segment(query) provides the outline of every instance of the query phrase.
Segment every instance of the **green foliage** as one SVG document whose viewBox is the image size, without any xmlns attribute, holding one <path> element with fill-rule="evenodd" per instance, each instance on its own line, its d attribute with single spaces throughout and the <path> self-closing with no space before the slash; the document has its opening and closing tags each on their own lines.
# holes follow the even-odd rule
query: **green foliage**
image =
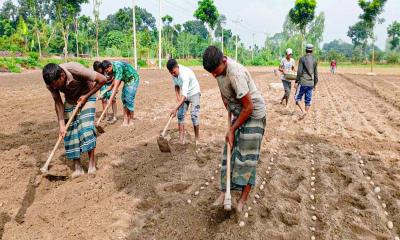
<svg viewBox="0 0 400 240">
<path fill-rule="evenodd" d="M 358 0 L 358 4 L 363 11 L 363 13 L 358 17 L 367 23 L 373 26 L 370 27 L 374 28 L 373 27 L 377 20 L 381 21 L 384 21 L 380 19 L 377 19 L 378 15 L 382 13 L 384 5 L 387 1 L 388 0 Z"/>
<path fill-rule="evenodd" d="M 207 23 L 210 28 L 214 29 L 218 21 L 219 17 L 219 13 L 215 5 L 213 0 L 200 0 L 198 3 L 198 7 L 194 14 L 194 18 L 195 17 L 204 23 Z"/>
<path fill-rule="evenodd" d="M 332 59 L 332 55 L 336 55 L 339 57 L 335 57 L 339 59 L 343 57 L 346 59 L 351 59 L 353 51 L 353 45 L 345 42 L 341 40 L 334 40 L 332 41 L 324 44 L 322 49 L 324 53 L 325 57 L 323 58 L 328 59 Z M 328 56 L 330 52 L 331 56 Z M 342 62 L 345 59 L 341 59 Z"/>
<path fill-rule="evenodd" d="M 366 43 L 366 41 L 371 34 L 371 29 L 366 22 L 362 21 L 360 21 L 358 22 L 352 26 L 350 26 L 348 31 L 347 34 L 351 39 L 353 44 L 356 46 L 359 46 Z"/>
<path fill-rule="evenodd" d="M 298 26 L 299 30 L 303 32 L 304 33 L 307 26 L 314 18 L 316 5 L 316 0 L 296 0 L 295 5 L 289 12 L 289 16 L 292 22 Z"/>
<path fill-rule="evenodd" d="M 396 52 L 398 53 L 394 52 L 390 52 L 386 57 L 386 59 L 387 63 L 392 64 L 396 64 L 400 63 L 400 53 Z"/>
<path fill-rule="evenodd" d="M 390 49 L 393 50 L 400 46 L 400 22 L 395 21 L 387 28 L 388 36 L 390 39 Z"/>
</svg>

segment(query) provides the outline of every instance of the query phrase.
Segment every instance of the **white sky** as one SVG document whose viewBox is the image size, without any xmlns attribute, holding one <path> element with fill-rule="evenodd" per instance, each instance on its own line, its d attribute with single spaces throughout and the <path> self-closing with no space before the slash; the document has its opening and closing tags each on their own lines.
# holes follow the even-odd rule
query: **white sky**
<svg viewBox="0 0 400 240">
<path fill-rule="evenodd" d="M 262 45 L 265 39 L 265 35 L 267 32 L 270 36 L 281 31 L 283 22 L 286 15 L 294 4 L 294 0 L 214 0 L 220 12 L 228 17 L 227 27 L 238 33 L 246 45 L 252 44 L 252 36 L 255 32 L 255 41 L 257 45 Z M 324 10 L 326 16 L 325 25 L 324 38 L 323 42 L 328 42 L 335 39 L 340 39 L 350 42 L 350 40 L 347 36 L 348 27 L 358 21 L 358 15 L 362 12 L 357 4 L 357 0 L 318 0 L 317 10 L 317 14 Z M 193 13 L 197 6 L 197 0 L 162 0 L 162 16 L 169 14 L 174 18 L 174 23 L 181 23 L 194 18 Z M 400 0 L 387 0 L 384 11 L 381 17 L 385 18 L 385 23 L 376 26 L 375 31 L 378 37 L 377 44 L 380 48 L 384 48 L 387 37 L 387 27 L 395 20 L 400 21 Z M 133 5 L 131 0 L 103 0 L 100 10 L 100 17 L 103 19 L 108 15 L 116 12 L 120 8 Z M 136 0 L 137 5 L 145 8 L 150 12 L 158 19 L 158 8 L 159 0 Z M 90 4 L 85 4 L 82 8 L 83 14 L 92 16 L 92 0 L 89 0 Z M 243 19 L 237 28 L 232 20 Z"/>
</svg>

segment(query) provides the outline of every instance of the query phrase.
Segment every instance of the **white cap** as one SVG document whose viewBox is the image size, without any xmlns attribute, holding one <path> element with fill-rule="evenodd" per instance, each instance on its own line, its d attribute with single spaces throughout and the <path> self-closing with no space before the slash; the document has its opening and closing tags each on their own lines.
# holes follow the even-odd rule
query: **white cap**
<svg viewBox="0 0 400 240">
<path fill-rule="evenodd" d="M 288 55 L 293 53 L 291 52 L 293 52 L 291 48 L 287 48 L 289 49 L 286 49 L 286 54 Z"/>
</svg>

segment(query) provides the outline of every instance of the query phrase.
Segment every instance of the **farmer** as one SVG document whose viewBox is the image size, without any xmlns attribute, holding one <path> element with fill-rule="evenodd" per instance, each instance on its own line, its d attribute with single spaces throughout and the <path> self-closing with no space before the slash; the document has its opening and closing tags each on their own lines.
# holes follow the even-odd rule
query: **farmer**
<svg viewBox="0 0 400 240">
<path fill-rule="evenodd" d="M 102 102 L 103 112 L 105 109 L 108 101 L 110 101 L 110 95 L 111 97 L 112 90 L 114 83 L 112 76 L 106 76 L 107 80 L 106 84 L 101 87 L 99 93 L 99 98 Z M 108 122 L 108 123 L 113 124 L 117 121 L 117 111 L 116 98 L 112 99 L 112 115 L 109 115 Z M 93 64 L 93 69 L 97 72 L 104 75 L 104 72 L 101 61 L 95 61 Z"/>
<path fill-rule="evenodd" d="M 135 98 L 138 86 L 140 81 L 138 73 L 135 70 L 130 64 L 120 61 L 109 62 L 105 59 L 102 63 L 105 74 L 109 75 L 113 75 L 114 80 L 114 84 L 110 98 L 110 99 L 114 99 L 122 82 L 124 82 L 121 98 L 123 105 L 123 110 L 124 120 L 122 126 L 133 126 L 134 112 L 135 102 Z"/>
<path fill-rule="evenodd" d="M 195 142 L 197 146 L 199 139 L 199 128 L 200 120 L 199 122 L 200 106 L 200 96 L 201 96 L 199 83 L 193 71 L 189 68 L 179 64 L 177 62 L 175 59 L 170 59 L 167 63 L 167 68 L 173 77 L 173 82 L 174 84 L 177 103 L 171 112 L 171 116 L 175 117 L 178 113 L 178 118 L 179 136 L 181 144 L 185 144 L 184 133 L 184 128 L 185 114 L 191 104 L 191 117 L 195 135 Z"/>
<path fill-rule="evenodd" d="M 337 63 L 335 59 L 333 59 L 330 64 L 331 72 L 333 74 L 335 74 L 337 65 Z"/>
<path fill-rule="evenodd" d="M 286 100 L 285 105 L 288 106 L 288 103 L 291 91 L 292 84 L 291 81 L 285 78 L 285 74 L 286 74 L 292 71 L 295 71 L 295 62 L 293 58 L 292 57 L 292 50 L 293 49 L 290 48 L 286 49 L 286 57 L 282 59 L 279 67 L 279 71 L 282 73 L 281 78 L 283 84 L 284 90 L 284 94 L 281 100 L 280 104 L 283 104 L 283 101 Z"/>
<path fill-rule="evenodd" d="M 73 178 L 83 175 L 84 173 L 80 160 L 82 153 L 88 152 L 89 158 L 89 162 L 88 173 L 91 174 L 95 173 L 96 169 L 95 157 L 96 135 L 94 122 L 95 118 L 95 108 L 96 98 L 95 94 L 106 82 L 106 78 L 102 75 L 84 67 L 80 63 L 71 62 L 58 65 L 50 63 L 45 66 L 42 73 L 44 81 L 54 100 L 55 104 L 55 110 L 58 118 L 59 128 L 59 135 L 64 137 L 64 145 L 67 158 L 74 161 L 75 169 L 72 175 Z M 81 108 L 80 112 L 70 126 L 66 129 L 65 124 L 76 107 Z M 60 92 L 64 93 L 65 98 L 65 102 L 63 103 Z"/>
<path fill-rule="evenodd" d="M 302 113 L 300 119 L 305 118 L 309 111 L 311 105 L 313 92 L 318 82 L 317 62 L 313 56 L 313 44 L 306 44 L 306 55 L 300 58 L 298 66 L 297 77 L 295 85 L 296 92 L 295 97 L 296 104 L 300 109 Z M 305 98 L 305 112 L 300 104 L 304 94 Z"/>
<path fill-rule="evenodd" d="M 229 114 L 233 116 L 230 127 L 226 134 L 226 141 L 222 158 L 221 181 L 221 193 L 213 205 L 218 206 L 222 205 L 224 200 L 226 188 L 226 172 L 227 144 L 231 145 L 232 153 L 231 163 L 232 179 L 227 180 L 231 182 L 231 189 L 241 191 L 241 196 L 238 202 L 237 211 L 241 212 L 251 189 L 255 185 L 256 177 L 256 168 L 260 152 L 260 148 L 264 133 L 266 124 L 266 107 L 263 97 L 257 88 L 248 70 L 240 64 L 231 59 L 224 56 L 220 49 L 214 46 L 209 46 L 205 51 L 203 55 L 203 67 L 216 78 L 221 94 L 222 100 Z"/>
</svg>

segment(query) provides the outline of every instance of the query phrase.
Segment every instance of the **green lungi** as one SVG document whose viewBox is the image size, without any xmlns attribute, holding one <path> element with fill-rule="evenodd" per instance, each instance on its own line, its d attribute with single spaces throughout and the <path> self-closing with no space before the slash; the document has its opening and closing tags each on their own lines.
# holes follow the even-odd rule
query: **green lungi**
<svg viewBox="0 0 400 240">
<path fill-rule="evenodd" d="M 96 147 L 96 142 L 95 117 L 95 110 L 96 96 L 92 95 L 88 100 L 79 113 L 72 122 L 66 131 L 66 134 L 64 138 L 64 145 L 67 158 L 71 160 L 80 159 L 82 153 L 88 152 Z M 65 102 L 64 105 L 64 118 L 67 122 L 76 106 Z"/>
<path fill-rule="evenodd" d="M 241 191 L 247 184 L 254 186 L 256 179 L 256 168 L 258 160 L 259 160 L 261 143 L 264 135 L 266 123 L 266 117 L 259 119 L 249 118 L 240 128 L 235 131 L 235 135 L 234 144 L 231 157 L 231 190 Z M 226 192 L 226 174 L 227 146 L 225 142 L 222 158 L 221 179 L 221 191 Z"/>
</svg>

